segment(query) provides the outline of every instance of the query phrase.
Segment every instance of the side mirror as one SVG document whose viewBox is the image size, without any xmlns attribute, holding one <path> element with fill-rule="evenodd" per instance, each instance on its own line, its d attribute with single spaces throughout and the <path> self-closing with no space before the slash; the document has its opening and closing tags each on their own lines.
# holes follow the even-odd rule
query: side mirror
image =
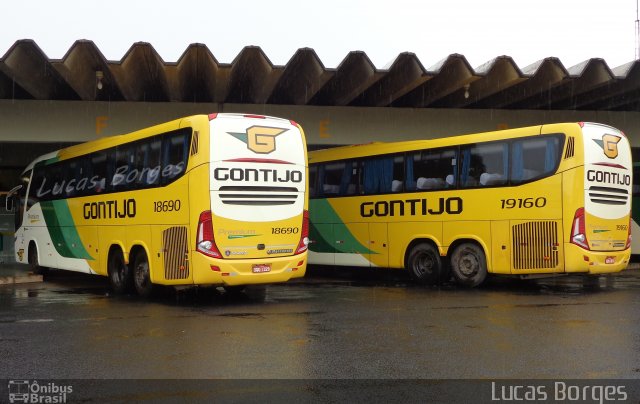
<svg viewBox="0 0 640 404">
<path fill-rule="evenodd" d="M 14 198 L 13 197 L 9 197 L 7 196 L 5 200 L 5 208 L 7 212 L 13 212 L 14 200 Z"/>
<path fill-rule="evenodd" d="M 15 196 L 18 192 L 24 186 L 20 185 L 19 185 L 10 190 L 6 196 L 5 203 L 5 207 L 6 211 L 11 212 L 13 212 L 14 208 L 14 204 Z"/>
</svg>

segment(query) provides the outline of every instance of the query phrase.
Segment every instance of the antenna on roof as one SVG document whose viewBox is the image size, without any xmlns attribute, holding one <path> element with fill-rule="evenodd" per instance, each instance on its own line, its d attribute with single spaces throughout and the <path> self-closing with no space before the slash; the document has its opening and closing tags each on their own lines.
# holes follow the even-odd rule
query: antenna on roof
<svg viewBox="0 0 640 404">
<path fill-rule="evenodd" d="M 640 59 L 640 18 L 638 18 L 638 0 L 636 0 L 636 60 Z"/>
</svg>

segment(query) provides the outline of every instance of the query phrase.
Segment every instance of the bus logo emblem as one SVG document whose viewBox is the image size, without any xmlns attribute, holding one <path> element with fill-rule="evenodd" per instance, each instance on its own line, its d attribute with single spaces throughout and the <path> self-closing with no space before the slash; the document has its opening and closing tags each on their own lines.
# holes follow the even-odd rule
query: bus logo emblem
<svg viewBox="0 0 640 404">
<path fill-rule="evenodd" d="M 228 133 L 246 144 L 249 150 L 259 154 L 268 154 L 276 150 L 276 143 L 275 138 L 281 134 L 288 130 L 288 129 L 261 126 L 253 126 L 248 128 L 245 133 L 236 133 L 228 132 Z"/>
<path fill-rule="evenodd" d="M 603 149 L 605 156 L 611 159 L 615 159 L 618 155 L 618 150 L 617 145 L 621 138 L 621 137 L 609 134 L 602 135 L 602 140 L 593 140 Z"/>
</svg>

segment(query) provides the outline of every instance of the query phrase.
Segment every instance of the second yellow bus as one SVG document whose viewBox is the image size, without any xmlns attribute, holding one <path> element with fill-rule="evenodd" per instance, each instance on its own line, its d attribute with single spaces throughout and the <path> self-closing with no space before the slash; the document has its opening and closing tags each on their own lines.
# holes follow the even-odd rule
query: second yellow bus
<svg viewBox="0 0 640 404">
<path fill-rule="evenodd" d="M 471 287 L 481 284 L 490 273 L 527 277 L 565 273 L 601 274 L 621 271 L 629 263 L 631 237 L 630 228 L 632 165 L 629 141 L 620 130 L 596 123 L 568 123 L 544 125 L 438 139 L 348 146 L 310 152 L 310 264 L 406 268 L 415 279 L 424 283 L 437 283 L 451 275 L 459 284 Z"/>
</svg>

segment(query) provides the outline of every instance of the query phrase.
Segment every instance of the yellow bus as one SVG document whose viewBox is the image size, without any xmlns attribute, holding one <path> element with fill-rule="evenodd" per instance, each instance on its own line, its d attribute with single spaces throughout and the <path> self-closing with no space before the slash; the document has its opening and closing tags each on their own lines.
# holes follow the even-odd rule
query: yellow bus
<svg viewBox="0 0 640 404">
<path fill-rule="evenodd" d="M 488 273 L 529 277 L 562 273 L 583 273 L 596 274 L 616 272 L 626 268 L 630 258 L 630 228 L 632 164 L 629 142 L 623 133 L 611 127 L 593 123 L 567 123 L 546 125 L 436 139 L 346 146 L 309 152 L 310 218 L 310 264 L 406 268 L 417 281 L 434 284 L 452 276 L 459 284 L 472 287 L 482 284 Z"/>
<path fill-rule="evenodd" d="M 40 157 L 27 166 L 21 177 L 22 184 L 12 190 L 9 199 L 15 213 L 15 257 L 17 262 L 30 265 L 33 270 L 48 267 L 108 276 L 114 292 L 124 293 L 134 288 L 141 296 L 148 296 L 156 285 L 219 285 L 237 289 L 244 285 L 280 282 L 304 276 L 307 263 L 308 209 L 306 144 L 302 128 L 293 121 L 267 116 L 232 114 L 211 114 L 190 116 L 127 134 L 105 138 L 69 147 Z"/>
</svg>

